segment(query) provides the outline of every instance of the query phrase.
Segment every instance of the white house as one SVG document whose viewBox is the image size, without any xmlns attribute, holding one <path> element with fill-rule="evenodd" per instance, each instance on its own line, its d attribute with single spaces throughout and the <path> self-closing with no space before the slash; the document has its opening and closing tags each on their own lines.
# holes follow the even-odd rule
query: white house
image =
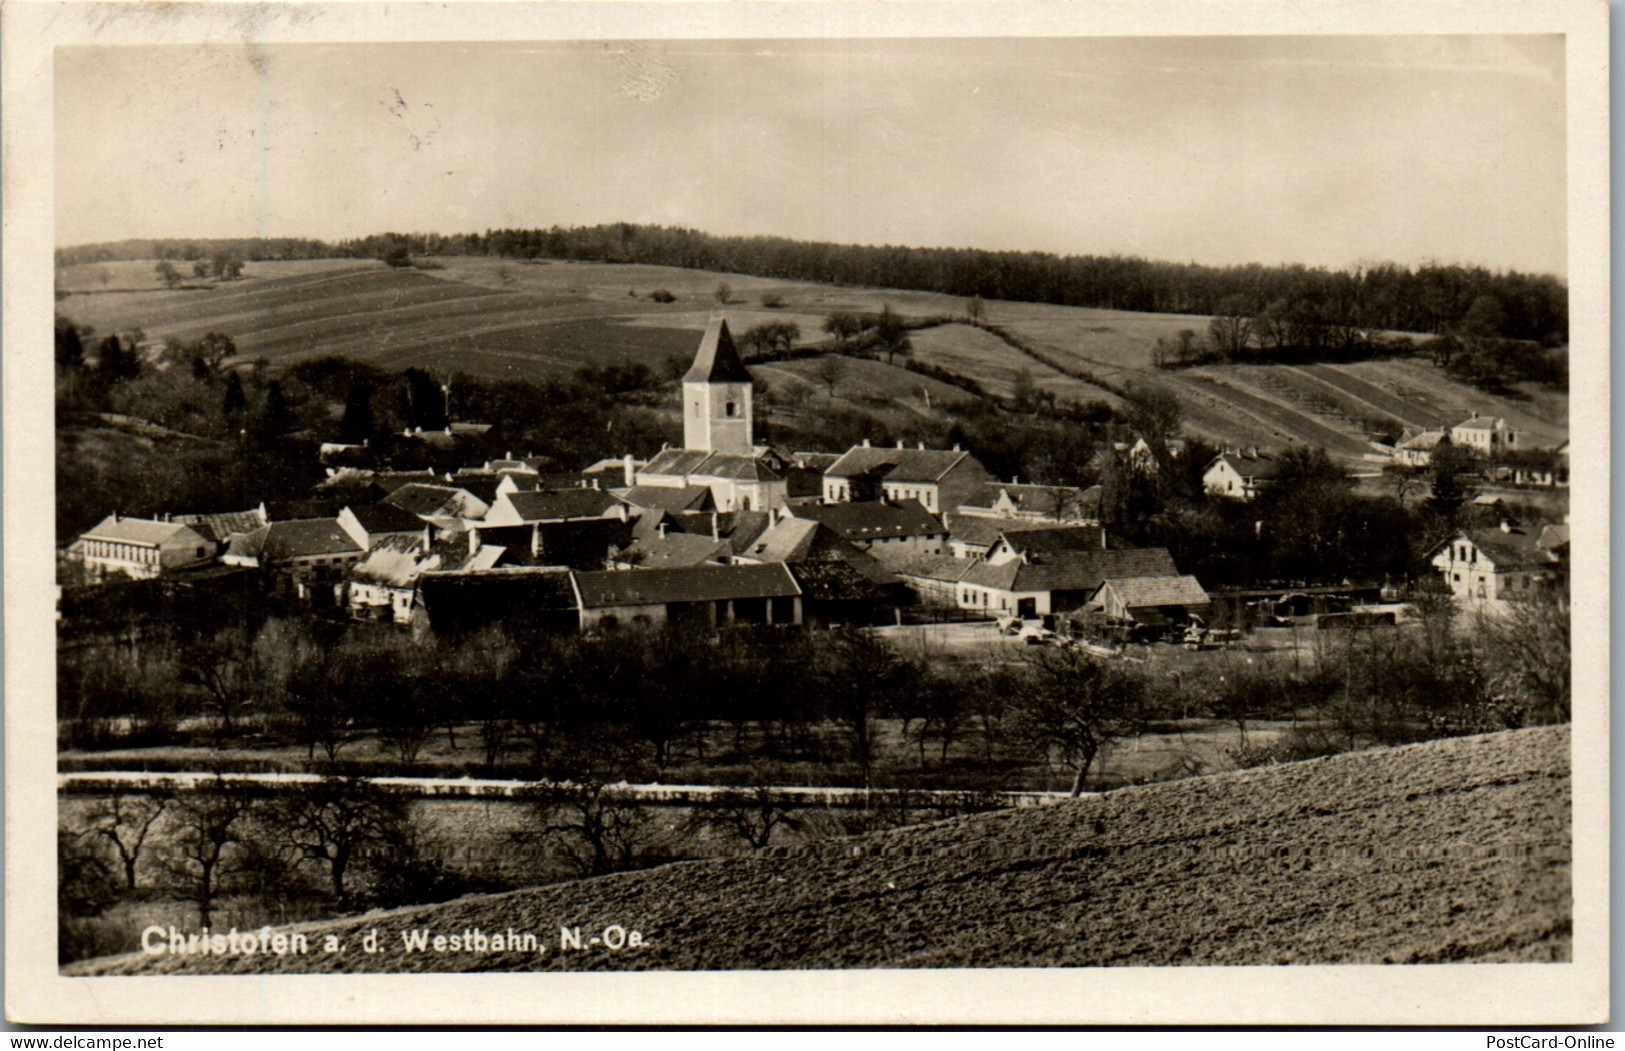
<svg viewBox="0 0 1625 1051">
<path fill-rule="evenodd" d="M 188 525 L 173 522 L 123 517 L 114 513 L 73 541 L 67 551 L 69 558 L 82 564 L 88 579 L 99 581 L 110 575 L 120 574 L 135 579 L 150 579 L 165 572 L 210 561 L 217 549 L 216 543 Z"/>
<path fill-rule="evenodd" d="M 1480 417 L 1475 410 L 1469 419 L 1452 427 L 1450 433 L 1452 442 L 1475 450 L 1488 457 L 1518 449 L 1517 432 L 1511 429 L 1503 418 Z"/>
<path fill-rule="evenodd" d="M 1541 538 L 1504 522 L 1499 529 L 1465 530 L 1457 533 L 1437 548 L 1430 563 L 1442 574 L 1455 599 L 1472 603 L 1506 601 L 1530 597 L 1540 587 L 1560 579 L 1566 566 L 1558 547 L 1542 545 Z"/>
</svg>

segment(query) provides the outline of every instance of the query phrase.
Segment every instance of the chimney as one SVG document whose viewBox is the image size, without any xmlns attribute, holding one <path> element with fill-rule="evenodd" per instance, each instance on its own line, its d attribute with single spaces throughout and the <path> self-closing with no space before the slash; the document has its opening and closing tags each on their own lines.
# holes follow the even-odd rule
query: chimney
<svg viewBox="0 0 1625 1051">
<path fill-rule="evenodd" d="M 657 524 L 657 528 L 658 538 L 662 541 L 666 538 L 668 525 L 666 522 L 663 521 Z"/>
<path fill-rule="evenodd" d="M 952 447 L 952 451 L 957 452 L 962 451 L 960 443 L 954 443 Z"/>
<path fill-rule="evenodd" d="M 862 448 L 871 448 L 871 442 L 869 438 L 864 438 L 862 442 Z"/>
<path fill-rule="evenodd" d="M 926 447 L 923 441 L 919 441 L 921 442 L 917 442 L 917 449 L 920 451 L 924 451 Z"/>
<path fill-rule="evenodd" d="M 634 463 L 632 454 L 626 453 L 623 457 L 623 473 L 624 485 L 630 488 L 635 484 L 635 478 Z"/>
<path fill-rule="evenodd" d="M 901 450 L 905 448 L 905 442 L 901 439 L 896 440 L 896 449 Z"/>
<path fill-rule="evenodd" d="M 1020 484 L 1019 475 L 1012 475 L 1012 485 L 1015 486 Z"/>
<path fill-rule="evenodd" d="M 1503 533 L 1510 533 L 1512 528 L 1511 524 L 1508 520 L 1504 519 L 1500 523 L 1500 528 Z"/>
</svg>

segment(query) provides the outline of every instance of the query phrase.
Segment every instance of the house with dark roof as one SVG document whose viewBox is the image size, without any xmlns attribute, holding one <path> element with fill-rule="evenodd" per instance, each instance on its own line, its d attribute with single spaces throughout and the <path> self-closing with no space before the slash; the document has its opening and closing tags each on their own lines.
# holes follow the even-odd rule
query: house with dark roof
<svg viewBox="0 0 1625 1051">
<path fill-rule="evenodd" d="M 998 518 L 975 515 L 956 514 L 948 517 L 948 552 L 959 559 L 986 558 L 1005 533 L 1037 532 L 1056 528 L 1056 523 L 1048 521 L 1011 518 Z"/>
<path fill-rule="evenodd" d="M 945 553 L 948 531 L 941 521 L 925 509 L 917 499 L 898 501 L 873 501 L 799 505 L 790 509 L 794 517 L 819 522 L 830 528 L 835 534 L 889 566 L 899 565 L 921 555 Z"/>
<path fill-rule="evenodd" d="M 1532 534 L 1508 522 L 1498 528 L 1461 530 L 1438 546 L 1430 561 L 1457 600 L 1469 603 L 1496 603 L 1531 598 L 1542 589 L 1561 586 L 1567 581 L 1567 543 L 1552 544 L 1553 537 L 1548 534 Z"/>
<path fill-rule="evenodd" d="M 578 631 L 581 617 L 571 570 L 558 567 L 518 567 L 477 570 L 437 570 L 421 573 L 414 597 L 412 624 L 414 633 L 457 638 L 496 624 L 519 635 L 531 632 L 572 634 Z"/>
<path fill-rule="evenodd" d="M 760 563 L 781 562 L 795 567 L 809 563 L 841 562 L 847 565 L 877 588 L 889 594 L 898 582 L 897 576 L 871 554 L 845 539 L 827 524 L 815 520 L 787 517 L 774 523 L 755 542 L 736 554 L 735 561 Z"/>
<path fill-rule="evenodd" d="M 1424 430 L 1406 437 L 1395 446 L 1392 458 L 1396 464 L 1413 468 L 1427 468 L 1431 463 L 1432 455 L 1441 443 L 1449 444 L 1449 434 L 1445 428 Z"/>
<path fill-rule="evenodd" d="M 453 527 L 462 522 L 482 520 L 491 506 L 466 489 L 455 486 L 417 482 L 410 482 L 395 489 L 381 501 L 408 511 L 424 520 L 443 527 Z"/>
<path fill-rule="evenodd" d="M 422 535 L 397 535 L 381 538 L 349 572 L 346 582 L 344 605 L 358 619 L 391 619 L 399 625 L 411 624 L 417 583 L 423 573 L 433 571 L 482 571 L 494 568 L 502 561 L 505 551 L 503 546 L 484 543 L 476 529 L 431 543 Z"/>
<path fill-rule="evenodd" d="M 997 564 L 987 561 L 974 563 L 958 581 L 959 608 L 1031 618 L 1076 609 L 1089 601 L 1107 579 L 1175 577 L 1180 575 L 1166 548 L 1135 549 L 1061 548 L 1031 551 Z"/>
<path fill-rule="evenodd" d="M 1085 608 L 1102 611 L 1109 620 L 1158 627 L 1188 623 L 1193 615 L 1204 615 L 1210 607 L 1211 599 L 1193 575 L 1115 578 L 1105 580 Z"/>
<path fill-rule="evenodd" d="M 825 503 L 915 500 L 932 513 L 953 509 L 973 498 L 987 482 L 992 480 L 985 468 L 971 455 L 956 448 L 949 450 L 926 449 L 922 443 L 911 449 L 898 441 L 896 448 L 874 447 L 866 439 L 862 445 L 854 447 L 823 471 L 823 492 Z"/>
<path fill-rule="evenodd" d="M 657 536 L 634 541 L 625 548 L 608 556 L 611 568 L 628 569 L 643 569 L 689 567 L 707 564 L 724 564 L 730 560 L 733 551 L 727 541 L 705 535 L 662 530 Z"/>
<path fill-rule="evenodd" d="M 652 485 L 636 485 L 620 494 L 622 499 L 633 508 L 647 510 L 661 510 L 673 513 L 716 511 L 717 507 L 710 487 L 700 485 L 676 486 Z"/>
<path fill-rule="evenodd" d="M 1203 472 L 1202 479 L 1204 488 L 1207 492 L 1230 499 L 1251 500 L 1265 487 L 1271 483 L 1280 469 L 1280 460 L 1271 454 L 1259 452 L 1255 447 L 1239 451 L 1228 451 L 1216 457 Z"/>
<path fill-rule="evenodd" d="M 189 526 L 218 545 L 228 542 L 232 536 L 253 531 L 269 522 L 265 504 L 263 502 L 256 508 L 240 512 L 185 514 L 166 516 L 166 520 Z"/>
<path fill-rule="evenodd" d="M 627 504 L 616 496 L 595 488 L 577 487 L 573 488 L 502 493 L 484 517 L 484 523 L 494 526 L 506 526 L 587 519 L 611 518 L 626 521 L 629 516 Z"/>
<path fill-rule="evenodd" d="M 212 559 L 218 548 L 216 541 L 192 526 L 176 522 L 124 517 L 114 513 L 69 543 L 66 553 L 68 559 L 82 566 L 86 579 L 95 582 L 119 575 L 133 579 L 149 579 L 174 570 L 201 565 Z"/>
<path fill-rule="evenodd" d="M 979 564 L 979 560 L 958 558 L 948 555 L 922 555 L 896 566 L 894 572 L 899 579 L 916 598 L 921 606 L 934 609 L 960 609 L 959 582 L 973 566 Z"/>
<path fill-rule="evenodd" d="M 334 517 L 273 522 L 255 531 L 234 537 L 221 557 L 224 564 L 256 567 L 270 572 L 274 591 L 292 594 L 303 600 L 327 603 L 338 599 L 336 591 L 350 567 L 361 559 L 365 551 Z"/>
<path fill-rule="evenodd" d="M 632 524 L 617 518 L 590 518 L 553 522 L 535 522 L 512 526 L 480 526 L 474 531 L 483 541 L 505 549 L 500 565 L 529 566 L 562 566 L 584 570 L 602 569 L 611 552 L 627 547 L 633 540 Z"/>
<path fill-rule="evenodd" d="M 801 589 L 785 564 L 745 564 L 573 573 L 579 603 L 581 627 L 583 631 L 606 631 L 635 626 L 664 626 L 706 633 L 731 625 L 798 625 L 802 623 Z"/>
<path fill-rule="evenodd" d="M 882 622 L 886 612 L 896 601 L 896 584 L 888 585 L 878 582 L 862 570 L 859 564 L 850 561 L 810 559 L 786 564 L 800 589 L 804 627 L 820 629 L 848 626 L 867 626 Z"/>
<path fill-rule="evenodd" d="M 430 538 L 430 525 L 423 519 L 404 509 L 391 504 L 375 503 L 343 507 L 335 518 L 341 526 L 364 550 L 369 550 L 377 541 L 389 537 L 419 537 L 427 544 Z"/>
</svg>

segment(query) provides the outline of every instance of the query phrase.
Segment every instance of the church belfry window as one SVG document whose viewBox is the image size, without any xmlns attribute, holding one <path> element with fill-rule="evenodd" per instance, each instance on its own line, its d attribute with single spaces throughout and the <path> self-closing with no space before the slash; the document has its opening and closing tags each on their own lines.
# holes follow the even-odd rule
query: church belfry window
<svg viewBox="0 0 1625 1051">
<path fill-rule="evenodd" d="M 732 401 L 728 401 L 725 405 L 725 415 L 730 418 L 736 416 L 736 403 Z"/>
</svg>

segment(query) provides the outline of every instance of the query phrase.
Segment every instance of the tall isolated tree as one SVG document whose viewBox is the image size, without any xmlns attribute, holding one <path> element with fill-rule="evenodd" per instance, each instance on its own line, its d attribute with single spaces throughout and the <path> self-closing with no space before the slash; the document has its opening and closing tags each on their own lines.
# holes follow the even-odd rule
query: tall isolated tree
<svg viewBox="0 0 1625 1051">
<path fill-rule="evenodd" d="M 268 809 L 267 822 L 277 842 L 294 853 L 295 865 L 309 863 L 325 868 L 334 899 L 344 906 L 351 899 L 346 879 L 353 865 L 368 848 L 397 846 L 405 840 L 408 819 L 405 801 L 399 796 L 361 777 L 326 777 L 313 784 L 289 785 Z"/>
<path fill-rule="evenodd" d="M 155 269 L 156 276 L 164 283 L 165 287 L 172 290 L 177 287 L 182 279 L 180 271 L 169 260 L 163 260 L 156 264 Z"/>
<path fill-rule="evenodd" d="M 362 380 L 353 384 L 347 397 L 340 427 L 340 440 L 345 443 L 360 444 L 370 439 L 375 434 L 375 423 L 372 405 L 373 388 L 370 382 Z"/>
<path fill-rule="evenodd" d="M 249 818 L 256 801 L 244 786 L 227 782 L 218 773 L 212 783 L 200 786 L 177 797 L 169 840 L 170 851 L 163 861 L 173 892 L 198 906 L 200 926 L 211 926 L 214 903 L 231 885 L 245 861 Z"/>
<path fill-rule="evenodd" d="M 899 355 L 907 356 L 912 353 L 912 343 L 905 323 L 891 308 L 889 304 L 884 304 L 875 327 L 876 348 L 887 356 L 888 363 L 894 363 L 895 357 Z"/>
<path fill-rule="evenodd" d="M 859 334 L 863 327 L 862 322 L 858 316 L 849 312 L 836 311 L 827 315 L 822 326 L 823 331 L 833 336 L 838 350 L 844 350 L 847 341 Z"/>
</svg>

